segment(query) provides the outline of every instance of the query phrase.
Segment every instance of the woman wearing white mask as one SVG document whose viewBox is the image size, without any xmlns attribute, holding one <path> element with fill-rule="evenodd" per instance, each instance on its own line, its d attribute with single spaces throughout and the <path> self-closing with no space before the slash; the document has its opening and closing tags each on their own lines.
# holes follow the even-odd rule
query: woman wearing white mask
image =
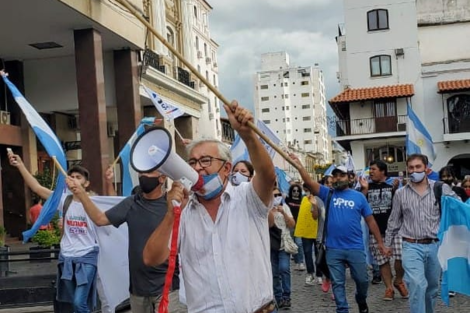
<svg viewBox="0 0 470 313">
<path fill-rule="evenodd" d="M 244 182 L 250 182 L 254 174 L 254 169 L 252 164 L 248 161 L 242 160 L 243 161 L 238 161 L 233 167 L 231 178 L 230 180 L 233 186 L 237 186 Z"/>
<path fill-rule="evenodd" d="M 291 308 L 291 283 L 290 260 L 290 254 L 285 251 L 282 245 L 280 250 L 271 250 L 271 260 L 273 276 L 273 283 L 274 295 L 279 308 Z M 279 189 L 275 188 L 273 191 L 274 200 L 273 207 L 270 212 L 270 216 L 274 216 L 274 221 L 277 228 L 281 229 L 282 233 L 288 233 L 290 237 L 290 229 L 294 228 L 295 222 L 289 207 L 283 203 L 283 198 Z"/>
</svg>

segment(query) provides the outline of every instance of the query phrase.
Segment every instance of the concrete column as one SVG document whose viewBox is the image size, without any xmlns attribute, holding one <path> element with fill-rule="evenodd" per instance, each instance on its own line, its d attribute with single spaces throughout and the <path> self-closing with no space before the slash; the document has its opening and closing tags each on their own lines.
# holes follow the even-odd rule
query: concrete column
<svg viewBox="0 0 470 313">
<path fill-rule="evenodd" d="M 105 89 L 103 65 L 102 41 L 100 33 L 94 29 L 74 30 L 76 73 L 79 109 L 79 119 L 81 136 L 82 158 L 82 163 L 90 172 L 90 176 L 91 184 L 90 189 L 99 194 L 103 194 L 104 190 L 104 174 L 105 170 L 109 164 L 109 159 L 107 137 L 107 121 L 105 95 Z"/>
<path fill-rule="evenodd" d="M 142 118 L 142 113 L 140 100 L 137 55 L 136 51 L 128 50 L 119 50 L 114 52 L 115 85 L 116 95 L 116 101 L 118 121 L 118 141 L 119 145 L 118 150 L 119 152 L 135 131 Z"/>
</svg>

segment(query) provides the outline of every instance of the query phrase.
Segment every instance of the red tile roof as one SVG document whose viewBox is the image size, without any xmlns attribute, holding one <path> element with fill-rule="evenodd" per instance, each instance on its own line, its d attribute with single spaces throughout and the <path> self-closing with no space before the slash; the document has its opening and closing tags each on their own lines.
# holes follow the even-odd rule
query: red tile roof
<svg viewBox="0 0 470 313">
<path fill-rule="evenodd" d="M 396 85 L 376 87 L 367 88 L 347 89 L 338 95 L 333 98 L 328 102 L 333 103 L 346 103 L 350 102 L 367 100 L 389 98 L 394 98 L 405 97 L 414 95 L 414 89 L 412 84 L 405 84 L 401 85 Z"/>
<path fill-rule="evenodd" d="M 470 88 L 470 79 L 466 79 L 462 80 L 444 81 L 442 81 L 438 82 L 438 92 L 440 93 L 452 91 L 465 90 L 469 90 Z"/>
</svg>

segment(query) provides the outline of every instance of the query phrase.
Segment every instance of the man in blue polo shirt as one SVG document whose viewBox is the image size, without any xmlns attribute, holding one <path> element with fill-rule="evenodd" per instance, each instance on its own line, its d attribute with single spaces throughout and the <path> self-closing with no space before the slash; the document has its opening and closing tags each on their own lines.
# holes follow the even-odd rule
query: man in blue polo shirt
<svg viewBox="0 0 470 313">
<path fill-rule="evenodd" d="M 371 232 L 377 240 L 379 249 L 384 255 L 388 253 L 388 249 L 384 245 L 379 229 L 372 215 L 372 211 L 364 195 L 359 192 L 349 188 L 348 172 L 344 166 L 337 167 L 332 173 L 335 180 L 332 190 L 311 179 L 308 173 L 294 154 L 290 156 L 300 167 L 299 172 L 302 178 L 313 194 L 318 195 L 326 204 L 330 191 L 332 192 L 328 210 L 326 236 L 326 259 L 330 272 L 337 309 L 336 313 L 349 313 L 349 308 L 345 294 L 346 266 L 350 267 L 351 275 L 356 284 L 356 294 L 355 299 L 359 307 L 359 313 L 369 313 L 367 302 L 368 280 L 366 257 L 364 251 L 363 235 L 361 225 L 361 216 L 364 218 Z"/>
</svg>

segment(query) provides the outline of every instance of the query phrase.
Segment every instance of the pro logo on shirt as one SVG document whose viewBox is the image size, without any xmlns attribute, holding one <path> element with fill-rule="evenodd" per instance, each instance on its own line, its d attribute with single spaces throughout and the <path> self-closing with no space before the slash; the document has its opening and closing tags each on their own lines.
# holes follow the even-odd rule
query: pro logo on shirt
<svg viewBox="0 0 470 313">
<path fill-rule="evenodd" d="M 334 206 L 343 209 L 353 209 L 355 206 L 355 202 L 351 200 L 346 200 L 342 198 L 335 198 L 333 201 Z"/>
</svg>

